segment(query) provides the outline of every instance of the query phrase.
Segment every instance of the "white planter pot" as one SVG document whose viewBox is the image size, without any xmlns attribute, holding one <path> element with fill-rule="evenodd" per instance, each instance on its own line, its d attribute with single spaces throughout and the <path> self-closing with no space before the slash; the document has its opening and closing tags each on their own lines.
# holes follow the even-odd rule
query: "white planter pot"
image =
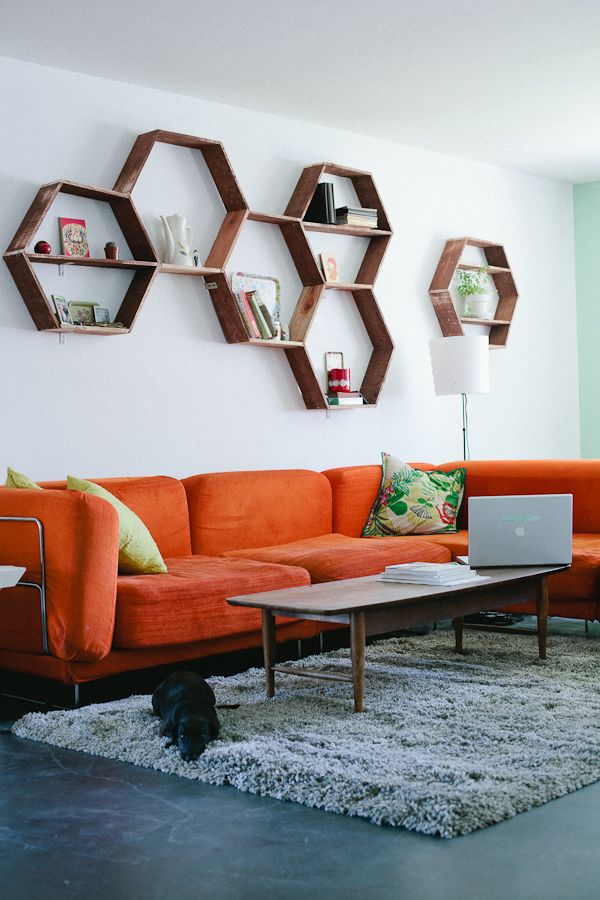
<svg viewBox="0 0 600 900">
<path fill-rule="evenodd" d="M 486 319 L 489 320 L 493 319 L 497 300 L 496 296 L 489 293 L 484 294 L 472 295 L 464 298 L 464 302 L 463 317 L 468 318 Z"/>
</svg>

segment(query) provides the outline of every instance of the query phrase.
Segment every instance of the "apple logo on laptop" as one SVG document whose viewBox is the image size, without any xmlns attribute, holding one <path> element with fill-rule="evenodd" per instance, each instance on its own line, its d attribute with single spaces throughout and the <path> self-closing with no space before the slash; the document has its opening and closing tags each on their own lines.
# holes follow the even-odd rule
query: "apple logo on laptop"
<svg viewBox="0 0 600 900">
<path fill-rule="evenodd" d="M 525 536 L 525 527 L 522 525 L 520 525 L 515 528 L 515 534 L 518 536 Z"/>
</svg>

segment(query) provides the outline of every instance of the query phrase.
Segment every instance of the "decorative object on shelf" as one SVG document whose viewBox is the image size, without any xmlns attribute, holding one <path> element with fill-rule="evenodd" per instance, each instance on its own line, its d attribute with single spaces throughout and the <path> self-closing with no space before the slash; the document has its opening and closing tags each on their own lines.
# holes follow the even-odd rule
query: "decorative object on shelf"
<svg viewBox="0 0 600 900">
<path fill-rule="evenodd" d="M 113 241 L 108 241 L 105 245 L 104 250 L 106 259 L 119 260 L 120 247 Z"/>
<path fill-rule="evenodd" d="M 77 325 L 91 325 L 95 324 L 94 308 L 100 304 L 86 301 L 71 301 L 68 305 L 72 324 Z"/>
<path fill-rule="evenodd" d="M 457 290 L 464 302 L 463 311 L 463 316 L 467 318 L 474 318 L 492 320 L 496 303 L 493 302 L 493 294 L 488 277 L 488 266 L 484 266 L 475 271 L 460 269 L 456 271 Z"/>
<path fill-rule="evenodd" d="M 111 324 L 110 317 L 110 311 L 108 308 L 95 305 L 93 308 L 94 323 L 97 324 L 106 325 Z"/>
<path fill-rule="evenodd" d="M 336 212 L 334 198 L 334 188 L 332 182 L 320 182 L 316 186 L 313 196 L 307 209 L 304 216 L 305 220 L 310 222 L 335 225 L 336 223 Z"/>
<path fill-rule="evenodd" d="M 340 278 L 336 256 L 332 253 L 320 253 L 320 258 L 325 279 L 327 283 L 340 283 Z"/>
<path fill-rule="evenodd" d="M 468 336 L 461 335 L 435 339 L 429 342 L 435 394 L 439 396 L 462 394 L 463 459 L 468 460 L 470 456 L 468 429 L 467 395 L 475 393 L 489 393 L 489 343 L 487 335 Z"/>
<path fill-rule="evenodd" d="M 195 267 L 199 267 L 200 265 L 200 257 L 198 249 L 193 249 L 192 254 L 193 263 Z"/>
<path fill-rule="evenodd" d="M 497 243 L 470 237 L 464 237 L 447 240 L 429 289 L 430 298 L 444 337 L 464 335 L 463 324 L 489 325 L 489 348 L 502 348 L 506 346 L 507 339 L 518 297 L 516 285 L 503 246 Z M 473 315 L 465 316 L 458 313 L 450 293 L 450 286 L 457 270 L 478 273 L 483 266 L 460 261 L 466 247 L 475 247 L 484 252 L 486 273 L 493 283 L 498 295 L 498 302 L 492 318 L 477 318 Z"/>
<path fill-rule="evenodd" d="M 346 206 L 336 209 L 336 224 L 376 229 L 378 224 L 378 218 L 377 209 L 373 208 L 353 207 Z"/>
<path fill-rule="evenodd" d="M 339 393 L 349 393 L 351 390 L 350 369 L 344 366 L 344 356 L 343 352 L 331 351 L 325 353 L 325 363 L 327 374 L 327 392 L 336 394 Z"/>
<path fill-rule="evenodd" d="M 63 253 L 66 256 L 85 258 L 89 258 L 90 256 L 86 224 L 85 220 L 63 218 L 59 218 L 59 223 Z"/>
<path fill-rule="evenodd" d="M 52 295 L 53 300 L 58 318 L 60 324 L 72 324 L 72 322 L 68 303 L 64 297 L 57 295 Z"/>
<path fill-rule="evenodd" d="M 52 249 L 50 243 L 44 240 L 40 240 L 35 244 L 34 249 L 34 253 L 39 254 L 49 255 L 52 253 Z"/>
<path fill-rule="evenodd" d="M 260 302 L 265 306 L 273 323 L 281 321 L 281 281 L 275 277 L 237 271 L 231 277 L 231 287 L 233 292 L 257 292 L 260 298 Z"/>
<path fill-rule="evenodd" d="M 194 267 L 194 263 L 191 253 L 192 231 L 191 227 L 187 225 L 185 217 L 178 214 L 174 214 L 166 217 L 160 216 L 163 225 L 164 247 L 163 262 L 170 265 Z"/>
</svg>

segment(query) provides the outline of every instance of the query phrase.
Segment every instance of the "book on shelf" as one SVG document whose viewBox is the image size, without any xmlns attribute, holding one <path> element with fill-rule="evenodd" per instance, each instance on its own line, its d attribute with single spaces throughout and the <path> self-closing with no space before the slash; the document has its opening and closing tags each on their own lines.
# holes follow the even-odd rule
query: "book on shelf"
<svg viewBox="0 0 600 900">
<path fill-rule="evenodd" d="M 250 338 L 255 338 L 260 339 L 261 334 L 255 319 L 254 314 L 244 291 L 234 292 L 234 296 L 245 328 Z"/>
<path fill-rule="evenodd" d="M 246 291 L 245 295 L 248 302 L 254 315 L 254 318 L 259 330 L 261 339 L 270 340 L 274 335 L 270 329 L 260 308 L 259 299 L 256 295 L 256 291 Z"/>
<path fill-rule="evenodd" d="M 270 313 L 266 305 L 262 300 L 258 291 L 254 290 L 254 297 L 257 302 L 267 326 L 271 333 L 272 337 L 275 337 L 277 333 L 277 329 L 274 323 Z"/>
<path fill-rule="evenodd" d="M 336 209 L 336 216 L 356 215 L 374 218 L 376 219 L 378 214 L 377 209 L 373 208 L 353 207 L 344 206 Z"/>
<path fill-rule="evenodd" d="M 336 214 L 332 182 L 320 182 L 316 187 L 315 192 L 304 217 L 305 221 L 325 224 L 336 224 Z"/>
<path fill-rule="evenodd" d="M 376 229 L 378 225 L 377 218 L 350 215 L 345 216 L 338 216 L 336 220 L 336 225 L 346 225 L 355 227 L 359 227 Z"/>
<path fill-rule="evenodd" d="M 387 566 L 380 577 L 381 580 L 408 583 L 439 585 L 447 585 L 458 584 L 468 581 L 478 580 L 483 577 L 478 575 L 477 571 L 468 566 L 457 563 L 407 563 Z"/>
<path fill-rule="evenodd" d="M 327 397 L 327 401 L 330 406 L 360 406 L 364 404 L 364 399 L 361 395 L 355 396 L 339 393 L 335 395 L 329 394 Z"/>
</svg>

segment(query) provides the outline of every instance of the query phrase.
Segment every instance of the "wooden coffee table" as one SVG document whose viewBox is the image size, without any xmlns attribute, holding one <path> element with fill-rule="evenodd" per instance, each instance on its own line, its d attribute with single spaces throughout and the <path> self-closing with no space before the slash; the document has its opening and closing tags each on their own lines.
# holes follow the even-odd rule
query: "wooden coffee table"
<svg viewBox="0 0 600 900">
<path fill-rule="evenodd" d="M 451 618 L 454 624 L 456 653 L 463 650 L 463 616 L 484 610 L 535 601 L 538 626 L 537 630 L 539 658 L 546 659 L 548 601 L 547 578 L 553 573 L 569 568 L 565 565 L 550 566 L 490 568 L 480 572 L 489 577 L 484 581 L 452 586 L 438 586 L 381 582 L 374 576 L 238 596 L 227 599 L 229 604 L 262 609 L 262 630 L 267 696 L 274 696 L 276 672 L 336 681 L 352 682 L 354 691 L 354 707 L 356 712 L 364 711 L 364 676 L 365 642 L 367 636 L 380 635 L 409 627 Z M 312 620 L 349 625 L 351 634 L 352 675 L 339 675 L 317 670 L 275 664 L 275 616 Z"/>
</svg>

